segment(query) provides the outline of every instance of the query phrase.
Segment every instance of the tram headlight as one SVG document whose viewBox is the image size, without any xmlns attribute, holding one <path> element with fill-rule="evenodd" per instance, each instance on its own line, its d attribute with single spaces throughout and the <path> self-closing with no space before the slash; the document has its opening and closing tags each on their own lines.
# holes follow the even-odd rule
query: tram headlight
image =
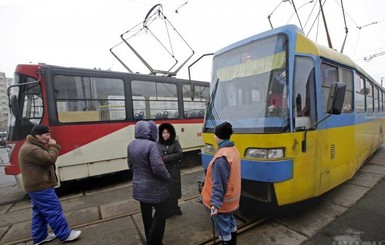
<svg viewBox="0 0 385 245">
<path fill-rule="evenodd" d="M 268 159 L 283 158 L 284 156 L 284 149 L 280 148 L 274 149 L 265 149 L 255 148 L 251 148 L 247 150 L 245 156 L 251 158 Z"/>
<path fill-rule="evenodd" d="M 246 152 L 245 156 L 251 158 L 267 158 L 267 149 L 248 149 Z"/>
<path fill-rule="evenodd" d="M 282 149 L 269 149 L 268 152 L 268 158 L 270 159 L 274 158 L 272 159 L 277 158 L 283 158 L 284 156 L 284 150 Z"/>
<path fill-rule="evenodd" d="M 203 151 L 206 153 L 210 154 L 214 154 L 215 153 L 215 149 L 213 145 L 209 144 L 205 144 Z"/>
</svg>

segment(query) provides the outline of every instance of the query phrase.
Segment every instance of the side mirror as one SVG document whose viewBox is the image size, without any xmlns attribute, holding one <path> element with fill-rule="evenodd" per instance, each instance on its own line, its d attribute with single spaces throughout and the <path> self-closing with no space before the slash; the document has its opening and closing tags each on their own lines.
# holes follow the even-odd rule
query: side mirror
<svg viewBox="0 0 385 245">
<path fill-rule="evenodd" d="M 346 87 L 345 83 L 339 82 L 335 82 L 331 85 L 328 97 L 327 108 L 326 112 L 329 114 L 337 114 L 335 115 L 341 114 L 343 106 L 343 104 L 345 96 Z"/>
<path fill-rule="evenodd" d="M 18 100 L 16 95 L 11 95 L 10 99 L 10 103 L 9 106 L 12 113 L 15 117 L 19 116 L 19 109 Z"/>
<path fill-rule="evenodd" d="M 344 98 L 345 96 L 346 86 L 344 83 L 340 82 L 335 82 L 331 85 L 330 89 L 327 104 L 327 110 L 326 112 L 330 115 L 328 115 L 321 120 L 319 121 L 308 129 L 306 129 L 304 135 L 304 139 L 302 142 L 302 152 L 306 152 L 306 140 L 307 132 L 331 116 L 331 115 L 336 114 L 336 115 L 341 114 L 343 105 Z"/>
</svg>

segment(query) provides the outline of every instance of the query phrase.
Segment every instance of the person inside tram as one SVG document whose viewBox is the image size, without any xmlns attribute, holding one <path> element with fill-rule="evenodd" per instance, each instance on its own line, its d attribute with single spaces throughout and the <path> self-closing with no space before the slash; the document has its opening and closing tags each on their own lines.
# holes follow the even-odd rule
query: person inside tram
<svg viewBox="0 0 385 245">
<path fill-rule="evenodd" d="M 306 97 L 305 101 L 305 105 L 302 109 L 302 100 L 301 95 L 299 92 L 296 97 L 296 102 L 297 116 L 300 117 L 306 116 L 310 116 L 310 98 L 307 93 Z"/>
<path fill-rule="evenodd" d="M 306 90 L 301 93 L 303 94 L 298 93 L 295 99 L 297 115 L 299 117 L 307 117 L 311 116 L 311 100 L 310 96 L 311 96 L 314 90 L 314 85 L 315 81 L 314 79 L 315 73 L 315 69 L 313 68 L 310 72 L 306 81 Z M 304 103 L 305 102 L 303 107 L 302 95 L 303 96 L 305 97 Z"/>
<path fill-rule="evenodd" d="M 267 99 L 267 108 L 268 116 L 278 116 L 279 112 L 286 109 L 286 103 L 284 100 L 284 94 L 283 94 L 285 89 L 286 75 L 285 71 L 274 71 L 270 85 L 270 86 Z"/>
</svg>

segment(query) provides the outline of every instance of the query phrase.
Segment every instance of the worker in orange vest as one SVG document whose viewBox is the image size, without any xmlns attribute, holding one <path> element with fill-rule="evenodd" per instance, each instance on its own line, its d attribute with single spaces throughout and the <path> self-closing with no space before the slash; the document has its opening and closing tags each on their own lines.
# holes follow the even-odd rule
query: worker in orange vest
<svg viewBox="0 0 385 245">
<path fill-rule="evenodd" d="M 213 220 L 215 228 L 219 238 L 223 244 L 236 244 L 237 238 L 237 223 L 235 218 L 233 212 L 239 208 L 241 189 L 241 160 L 239 152 L 232 141 L 229 140 L 233 132 L 232 125 L 228 121 L 216 126 L 214 138 L 218 145 L 218 149 L 208 166 L 204 184 L 201 195 L 203 203 L 211 212 L 211 216 Z"/>
</svg>

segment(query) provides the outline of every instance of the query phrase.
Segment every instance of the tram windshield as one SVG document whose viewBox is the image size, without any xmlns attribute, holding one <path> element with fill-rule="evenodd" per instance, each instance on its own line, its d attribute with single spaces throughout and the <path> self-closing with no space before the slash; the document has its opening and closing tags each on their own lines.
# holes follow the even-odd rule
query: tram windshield
<svg viewBox="0 0 385 245">
<path fill-rule="evenodd" d="M 35 79 L 21 74 L 16 73 L 14 79 L 14 83 L 11 85 L 17 85 L 10 88 L 9 102 L 10 104 L 10 111 L 8 119 L 8 140 L 12 141 L 24 139 L 30 132 L 33 126 L 40 123 L 43 113 L 43 102 L 42 97 L 41 86 L 39 82 Z"/>
<path fill-rule="evenodd" d="M 213 86 L 204 129 L 209 131 L 222 122 L 227 121 L 231 122 L 235 131 L 239 133 L 269 133 L 284 132 L 288 130 L 289 121 L 288 98 L 288 78 L 286 65 L 287 61 L 287 53 L 288 41 L 285 35 L 281 34 L 263 39 L 254 41 L 220 54 L 214 57 L 213 66 L 213 78 L 212 82 Z"/>
</svg>

